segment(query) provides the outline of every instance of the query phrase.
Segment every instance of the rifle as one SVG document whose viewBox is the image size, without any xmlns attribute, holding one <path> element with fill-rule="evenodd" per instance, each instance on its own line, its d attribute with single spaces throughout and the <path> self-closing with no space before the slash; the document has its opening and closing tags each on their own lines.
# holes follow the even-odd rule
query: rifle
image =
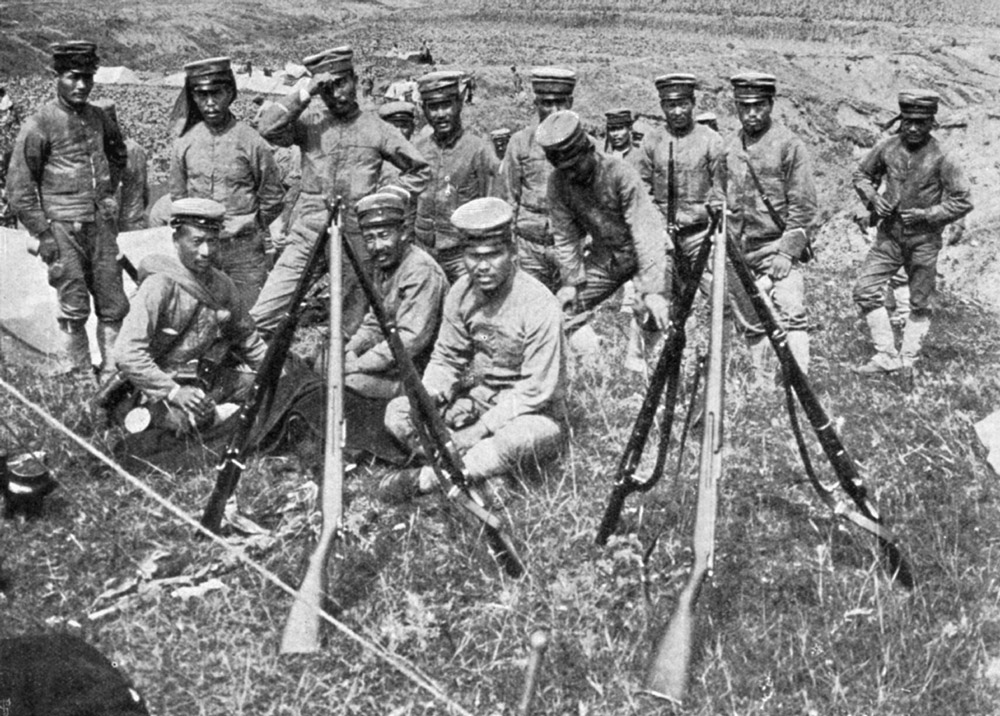
<svg viewBox="0 0 1000 716">
<path fill-rule="evenodd" d="M 631 493 L 649 491 L 661 478 L 669 445 L 675 404 L 680 377 L 681 362 L 686 341 L 684 326 L 692 308 L 700 280 L 713 243 L 705 239 L 695 260 L 695 274 L 685 286 L 665 336 L 664 343 L 631 433 L 616 470 L 613 489 L 595 539 L 597 544 L 604 545 L 617 527 L 626 498 Z M 648 479 L 640 481 L 634 477 L 666 385 L 665 409 L 660 429 L 660 439 L 656 463 Z M 713 214 L 709 235 L 715 232 L 722 221 L 723 212 Z"/>
<path fill-rule="evenodd" d="M 547 630 L 539 629 L 531 634 L 530 638 L 531 650 L 527 666 L 522 697 L 518 705 L 517 716 L 530 716 L 533 699 L 537 684 L 541 662 L 548 644 L 549 636 Z"/>
<path fill-rule="evenodd" d="M 889 563 L 892 577 L 907 589 L 913 589 L 914 581 L 909 567 L 896 544 L 896 537 L 884 524 L 861 479 L 856 465 L 841 441 L 832 423 L 811 387 L 805 374 L 787 344 L 787 334 L 776 318 L 768 301 L 759 288 L 745 259 L 736 246 L 734 238 L 729 237 L 730 261 L 735 273 L 754 308 L 775 351 L 783 372 L 789 415 L 803 462 L 811 483 L 822 499 L 834 513 L 873 534 L 877 539 Z M 838 479 L 840 486 L 854 504 L 854 509 L 837 498 L 816 477 L 798 423 L 792 391 L 797 397 Z"/>
<path fill-rule="evenodd" d="M 718 482 L 721 476 L 723 451 L 724 329 L 726 226 L 722 220 L 721 230 L 716 234 L 712 282 L 712 307 L 699 474 L 699 487 L 693 540 L 694 560 L 687 582 L 678 597 L 674 612 L 659 642 L 647 673 L 643 692 L 678 703 L 682 702 L 689 678 L 692 657 L 696 616 L 695 609 L 703 584 L 711 576 L 713 568 L 718 491 Z"/>
<path fill-rule="evenodd" d="M 343 469 L 344 416 L 343 392 L 344 388 L 342 298 L 341 292 L 331 284 L 329 303 L 330 311 L 330 347 L 327 353 L 326 408 L 324 470 L 321 491 L 322 527 L 319 538 L 309 559 L 307 570 L 285 624 L 279 650 L 281 654 L 300 653 L 314 653 L 320 650 L 320 613 L 326 582 L 326 565 L 335 540 L 340 535 L 343 515 Z M 331 231 L 337 234 L 330 242 L 329 275 L 340 278 L 342 270 L 342 254 L 339 244 L 342 214 L 338 212 L 337 221 Z"/>
<path fill-rule="evenodd" d="M 330 208 L 326 223 L 311 251 L 306 265 L 299 279 L 285 315 L 273 335 L 248 396 L 244 402 L 237 417 L 236 427 L 217 469 L 216 483 L 207 503 L 201 521 L 202 526 L 214 533 L 219 532 L 226 503 L 234 492 L 245 465 L 243 461 L 253 426 L 262 407 L 266 401 L 268 410 L 273 399 L 278 381 L 286 360 L 303 307 L 303 302 L 313 278 L 326 252 L 330 236 L 330 225 L 339 210 L 339 203 Z"/>
<path fill-rule="evenodd" d="M 353 246 L 345 239 L 343 243 L 344 251 L 355 271 L 375 317 L 387 341 L 411 408 L 420 443 L 440 481 L 450 486 L 445 493 L 450 500 L 480 523 L 493 553 L 509 576 L 517 579 L 524 574 L 525 568 L 512 541 L 502 530 L 500 520 L 483 506 L 470 492 L 463 462 L 454 445 L 450 433 L 433 400 L 422 383 L 420 375 L 400 338 L 394 318 L 386 313 L 382 301 Z"/>
</svg>

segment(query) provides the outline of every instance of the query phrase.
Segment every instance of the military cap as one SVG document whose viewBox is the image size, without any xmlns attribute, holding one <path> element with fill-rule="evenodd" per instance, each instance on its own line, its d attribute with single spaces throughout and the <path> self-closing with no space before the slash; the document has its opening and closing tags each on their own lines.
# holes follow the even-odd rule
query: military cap
<svg viewBox="0 0 1000 716">
<path fill-rule="evenodd" d="M 361 227 L 391 224 L 401 224 L 404 220 L 407 201 L 395 192 L 383 190 L 364 197 L 357 202 L 356 207 L 358 222 Z"/>
<path fill-rule="evenodd" d="M 746 102 L 755 102 L 774 97 L 776 90 L 776 79 L 773 75 L 757 72 L 744 72 L 731 77 L 731 83 L 733 87 L 734 97 L 737 101 Z"/>
<path fill-rule="evenodd" d="M 654 83 L 661 100 L 678 99 L 686 99 L 693 98 L 695 89 L 697 85 L 697 81 L 694 75 L 685 73 L 671 73 L 656 77 Z"/>
<path fill-rule="evenodd" d="M 514 212 L 513 207 L 504 200 L 494 197 L 487 197 L 472 200 L 458 207 L 451 215 L 451 223 L 460 233 L 466 242 L 499 239 L 509 242 L 513 241 L 512 225 Z"/>
<path fill-rule="evenodd" d="M 353 71 L 353 49 L 347 45 L 329 49 L 304 58 L 302 64 L 314 75 L 321 73 L 339 73 Z"/>
<path fill-rule="evenodd" d="M 935 116 L 941 96 L 934 91 L 921 89 L 908 89 L 898 92 L 898 102 L 901 116 L 905 118 L 925 118 Z"/>
<path fill-rule="evenodd" d="M 187 197 L 172 202 L 170 225 L 174 227 L 181 225 L 189 225 L 203 228 L 221 230 L 226 212 L 225 207 L 220 203 L 210 199 Z"/>
<path fill-rule="evenodd" d="M 86 74 L 95 74 L 100 59 L 96 53 L 97 46 L 94 42 L 79 40 L 74 40 L 49 44 L 53 59 L 53 68 L 58 74 L 70 70 Z"/>
<path fill-rule="evenodd" d="M 495 140 L 499 140 L 508 139 L 508 141 L 512 134 L 510 128 L 503 127 L 491 131 L 490 134 L 491 139 Z"/>
<path fill-rule="evenodd" d="M 416 108 L 414 104 L 404 101 L 392 101 L 381 105 L 377 110 L 380 118 L 387 121 L 396 121 L 405 120 L 414 121 L 416 114 Z"/>
<path fill-rule="evenodd" d="M 618 108 L 605 113 L 607 128 L 618 128 L 631 126 L 634 120 L 630 109 L 624 108 Z"/>
<path fill-rule="evenodd" d="M 701 124 L 707 124 L 717 122 L 717 115 L 712 112 L 702 112 L 695 117 L 695 122 Z"/>
<path fill-rule="evenodd" d="M 530 75 L 532 87 L 536 96 L 549 96 L 553 95 L 560 96 L 572 95 L 576 84 L 576 74 L 574 70 L 556 67 L 538 67 L 531 70 Z"/>
<path fill-rule="evenodd" d="M 43 496 L 51 492 L 58 484 L 54 479 L 39 453 L 26 452 L 10 457 L 3 456 L 6 490 L 15 496 Z"/>
<path fill-rule="evenodd" d="M 458 96 L 460 92 L 460 85 L 463 73 L 459 71 L 447 70 L 430 72 L 417 79 L 418 91 L 422 102 Z"/>
<path fill-rule="evenodd" d="M 188 82 L 192 84 L 205 87 L 220 84 L 227 84 L 236 82 L 232 69 L 230 57 L 213 57 L 188 63 L 183 66 Z"/>
<path fill-rule="evenodd" d="M 548 159 L 557 167 L 571 161 L 591 146 L 578 115 L 571 111 L 566 110 L 555 112 L 548 116 L 537 128 L 535 134 L 536 140 L 545 152 Z"/>
</svg>

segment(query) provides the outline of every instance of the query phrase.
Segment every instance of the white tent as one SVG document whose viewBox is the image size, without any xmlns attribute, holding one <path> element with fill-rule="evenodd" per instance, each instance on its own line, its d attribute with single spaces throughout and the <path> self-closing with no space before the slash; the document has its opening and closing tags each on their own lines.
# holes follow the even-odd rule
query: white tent
<svg viewBox="0 0 1000 716">
<path fill-rule="evenodd" d="M 100 84 L 142 84 L 142 81 L 134 71 L 124 66 L 110 67 L 100 66 L 94 76 L 94 82 Z"/>
</svg>

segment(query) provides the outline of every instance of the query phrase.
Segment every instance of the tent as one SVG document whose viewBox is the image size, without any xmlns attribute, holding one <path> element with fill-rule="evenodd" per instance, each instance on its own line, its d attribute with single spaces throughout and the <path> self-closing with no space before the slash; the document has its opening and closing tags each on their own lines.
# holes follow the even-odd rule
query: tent
<svg viewBox="0 0 1000 716">
<path fill-rule="evenodd" d="M 94 76 L 95 83 L 102 84 L 142 84 L 143 82 L 134 71 L 124 66 L 110 67 L 100 66 Z"/>
</svg>

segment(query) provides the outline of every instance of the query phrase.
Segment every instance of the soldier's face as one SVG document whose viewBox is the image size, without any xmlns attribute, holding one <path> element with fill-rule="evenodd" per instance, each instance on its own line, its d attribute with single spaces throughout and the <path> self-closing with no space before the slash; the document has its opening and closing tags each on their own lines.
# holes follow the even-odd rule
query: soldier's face
<svg viewBox="0 0 1000 716">
<path fill-rule="evenodd" d="M 512 278 L 515 267 L 514 257 L 515 252 L 513 243 L 499 239 L 466 243 L 463 255 L 465 266 L 475 287 L 480 291 L 489 295 L 497 292 L 506 287 Z"/>
<path fill-rule="evenodd" d="M 235 97 L 235 94 L 230 86 L 218 84 L 193 87 L 191 93 L 194 101 L 206 124 L 212 127 L 219 127 L 225 123 L 229 115 L 229 108 Z"/>
<path fill-rule="evenodd" d="M 570 182 L 577 184 L 586 184 L 592 179 L 596 166 L 596 159 L 593 150 L 580 152 L 575 156 L 568 160 L 562 160 L 555 164 L 556 168 L 565 175 Z"/>
<path fill-rule="evenodd" d="M 666 99 L 661 102 L 661 108 L 669 128 L 675 133 L 687 131 L 693 125 L 693 120 L 694 100 L 686 98 L 684 99 Z"/>
<path fill-rule="evenodd" d="M 403 136 L 409 141 L 414 133 L 415 125 L 413 121 L 403 120 L 395 120 L 390 122 L 393 126 L 397 127 Z"/>
<path fill-rule="evenodd" d="M 509 143 L 509 138 L 505 137 L 503 138 L 494 138 L 492 141 L 497 157 L 503 159 L 505 155 L 507 147 Z"/>
<path fill-rule="evenodd" d="M 343 116 L 349 114 L 357 104 L 357 86 L 356 77 L 353 72 L 346 72 L 334 75 L 330 75 L 328 80 L 322 83 L 318 93 L 332 114 L 336 116 Z"/>
<path fill-rule="evenodd" d="M 773 104 L 773 100 L 769 99 L 754 101 L 740 101 L 736 102 L 737 115 L 745 132 L 752 136 L 762 133 L 770 127 Z"/>
<path fill-rule="evenodd" d="M 622 127 L 607 128 L 607 135 L 609 143 L 612 149 L 620 151 L 629 146 L 631 138 L 631 129 L 627 126 L 620 126 Z"/>
<path fill-rule="evenodd" d="M 433 129 L 434 134 L 440 137 L 448 137 L 457 130 L 460 120 L 462 105 L 459 96 L 435 99 L 423 102 L 423 111 L 426 119 Z"/>
<path fill-rule="evenodd" d="M 403 230 L 402 225 L 379 225 L 362 228 L 362 236 L 367 250 L 374 264 L 384 270 L 390 270 L 396 267 L 400 262 L 405 245 L 403 239 Z"/>
<path fill-rule="evenodd" d="M 573 95 L 544 95 L 535 97 L 535 104 L 540 121 L 544 121 L 548 116 L 557 111 L 570 110 L 573 105 Z"/>
<path fill-rule="evenodd" d="M 905 117 L 901 120 L 899 133 L 901 138 L 906 146 L 911 147 L 921 147 L 929 138 L 933 127 L 934 119 L 931 117 Z"/>
<path fill-rule="evenodd" d="M 57 75 L 57 95 L 63 102 L 71 107 L 79 108 L 85 105 L 93 88 L 94 82 L 94 74 L 73 70 L 68 70 Z"/>
<path fill-rule="evenodd" d="M 203 275 L 209 272 L 212 265 L 212 260 L 218 248 L 219 240 L 219 232 L 214 229 L 183 224 L 174 229 L 174 242 L 178 257 L 183 266 L 197 275 Z"/>
</svg>

